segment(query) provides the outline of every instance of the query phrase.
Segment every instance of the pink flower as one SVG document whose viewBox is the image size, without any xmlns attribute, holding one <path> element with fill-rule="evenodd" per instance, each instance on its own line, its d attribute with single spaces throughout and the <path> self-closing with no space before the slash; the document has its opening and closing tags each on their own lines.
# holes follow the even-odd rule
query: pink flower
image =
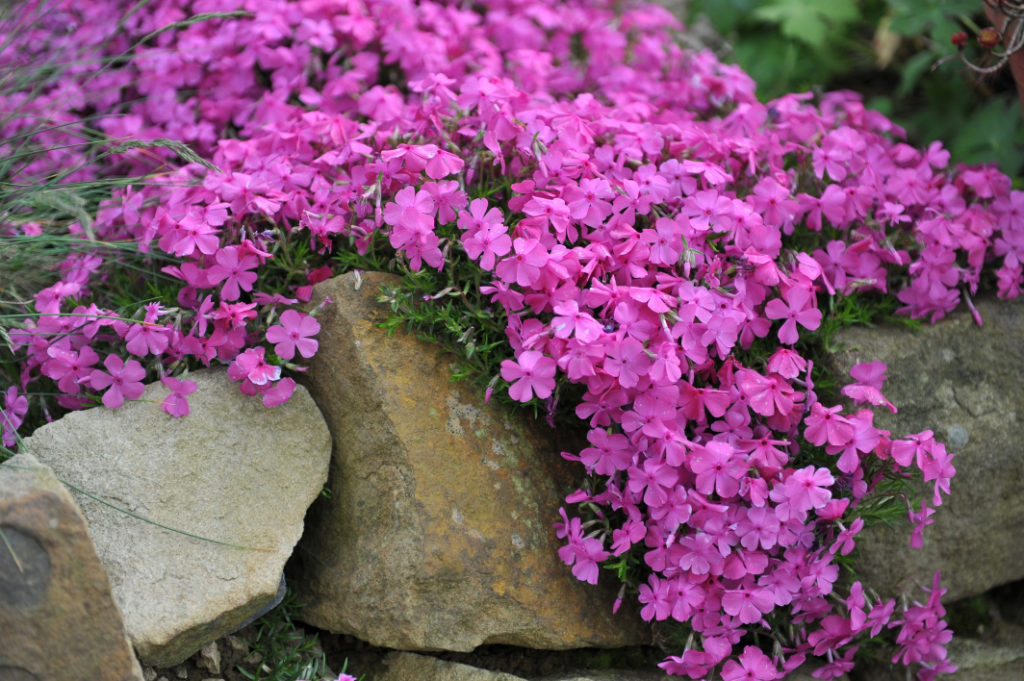
<svg viewBox="0 0 1024 681">
<path fill-rule="evenodd" d="M 790 505 L 798 511 L 806 511 L 812 509 L 823 508 L 832 496 L 829 488 L 834 484 L 835 480 L 827 469 L 808 466 L 795 472 L 785 481 L 785 492 Z"/>
<path fill-rule="evenodd" d="M 228 377 L 234 381 L 247 379 L 257 386 L 265 385 L 269 381 L 277 381 L 280 377 L 282 367 L 265 363 L 265 349 L 262 347 L 250 348 L 239 354 L 229 366 L 227 372 Z"/>
<path fill-rule="evenodd" d="M 815 301 L 811 291 L 803 286 L 791 286 L 783 290 L 784 301 L 774 298 L 765 305 L 765 314 L 770 319 L 785 319 L 778 332 L 779 341 L 789 345 L 795 344 L 798 339 L 797 323 L 811 330 L 819 328 L 822 318 L 822 313 L 814 305 Z"/>
<path fill-rule="evenodd" d="M 0 411 L 0 439 L 5 447 L 13 447 L 17 441 L 16 431 L 21 425 L 28 410 L 28 401 L 26 396 L 20 395 L 16 387 L 11 385 L 4 394 L 5 404 L 4 409 Z"/>
<path fill-rule="evenodd" d="M 161 404 L 161 408 L 167 413 L 176 418 L 187 416 L 190 412 L 187 396 L 192 393 L 197 389 L 197 384 L 193 381 L 189 379 L 180 379 L 172 377 L 161 377 L 161 383 L 171 391 Z"/>
<path fill-rule="evenodd" d="M 545 356 L 541 352 L 531 350 L 522 353 L 514 360 L 503 360 L 501 367 L 501 376 L 508 381 L 514 381 L 509 389 L 509 394 L 512 398 L 521 402 L 527 402 L 535 395 L 542 399 L 550 396 L 554 389 L 555 382 L 554 377 L 557 367 L 555 360 Z"/>
<path fill-rule="evenodd" d="M 780 678 L 781 674 L 771 659 L 755 646 L 746 646 L 742 654 L 738 657 L 738 661 L 730 659 L 724 663 L 721 671 L 722 681 L 773 681 Z"/>
<path fill-rule="evenodd" d="M 103 394 L 102 403 L 110 409 L 121 407 L 125 399 L 138 399 L 143 393 L 145 389 L 141 381 L 145 376 L 146 372 L 138 361 L 132 359 L 125 363 L 117 355 L 108 355 L 104 361 L 107 372 L 99 370 L 93 370 L 90 377 L 90 384 L 95 390 L 108 390 Z"/>
<path fill-rule="evenodd" d="M 290 360 L 294 358 L 296 351 L 303 357 L 307 359 L 315 355 L 318 349 L 318 342 L 312 339 L 320 330 L 320 324 L 314 317 L 290 309 L 281 314 L 280 323 L 273 325 L 267 329 L 266 336 L 267 341 L 274 344 L 274 352 L 284 360 Z"/>
<path fill-rule="evenodd" d="M 251 254 L 240 257 L 240 246 L 228 246 L 218 250 L 215 256 L 216 264 L 208 269 L 209 284 L 214 285 L 224 280 L 220 295 L 226 301 L 235 301 L 241 296 L 240 290 L 251 291 L 259 275 L 250 271 L 259 265 L 259 259 Z"/>
</svg>

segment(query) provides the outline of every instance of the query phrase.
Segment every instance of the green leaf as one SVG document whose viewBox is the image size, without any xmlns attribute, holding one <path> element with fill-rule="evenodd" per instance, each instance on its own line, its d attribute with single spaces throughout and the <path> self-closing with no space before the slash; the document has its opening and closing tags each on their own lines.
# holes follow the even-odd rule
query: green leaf
<svg viewBox="0 0 1024 681">
<path fill-rule="evenodd" d="M 860 15 L 855 0 L 832 0 L 820 3 L 809 3 L 802 0 L 771 0 L 768 4 L 754 10 L 754 16 L 763 20 L 778 24 L 782 33 L 786 36 L 805 43 L 815 48 L 821 48 L 827 43 L 830 30 L 836 30 L 844 24 L 858 19 Z"/>
</svg>

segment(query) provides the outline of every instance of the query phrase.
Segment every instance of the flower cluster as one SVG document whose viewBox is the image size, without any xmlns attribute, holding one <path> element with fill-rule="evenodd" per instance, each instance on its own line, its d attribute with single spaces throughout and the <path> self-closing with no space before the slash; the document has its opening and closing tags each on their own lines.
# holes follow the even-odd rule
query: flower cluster
<svg viewBox="0 0 1024 681">
<path fill-rule="evenodd" d="M 952 457 L 929 431 L 899 438 L 874 425 L 872 407 L 896 408 L 882 394 L 884 364 L 857 365 L 843 393 L 861 407 L 852 413 L 819 402 L 800 340 L 822 324 L 821 300 L 871 293 L 896 295 L 906 315 L 936 321 L 976 293 L 987 271 L 1004 299 L 1020 295 L 1024 254 L 1024 195 L 993 167 L 953 168 L 940 142 L 922 151 L 902 142 L 903 131 L 850 93 L 796 94 L 759 104 L 750 78 L 706 52 L 686 52 L 672 38 L 679 24 L 661 7 L 601 1 L 490 0 L 483 11 L 431 0 L 157 0 L 129 13 L 125 2 L 62 1 L 19 34 L 27 59 L 69 46 L 96 59 L 131 54 L 100 73 L 62 78 L 35 101 L 16 93 L 3 103 L 60 121 L 118 105 L 120 114 L 95 123 L 112 140 L 173 138 L 191 144 L 220 169 L 191 164 L 167 170 L 159 153 L 94 163 L 95 172 L 162 170 L 150 184 L 116 192 L 90 227 L 98 240 L 134 242 L 178 282 L 176 300 L 150 304 L 130 318 L 85 300 L 103 285 L 103 258 L 83 248 L 61 263 L 58 281 L 35 295 L 33 320 L 8 335 L 23 359 L 19 383 L 4 394 L 3 443 L 13 445 L 32 384 L 49 379 L 66 408 L 101 402 L 112 409 L 140 395 L 147 362 L 171 392 L 162 407 L 173 416 L 187 415 L 192 382 L 168 375 L 185 363 L 226 363 L 229 377 L 270 406 L 289 399 L 295 359 L 316 354 L 319 324 L 304 305 L 332 269 L 287 262 L 299 250 L 320 259 L 349 247 L 364 255 L 382 237 L 410 270 L 442 269 L 456 257 L 475 262 L 486 282 L 481 289 L 505 316 L 511 355 L 499 369 L 513 400 L 555 403 L 567 383 L 583 392 L 574 413 L 589 425 L 588 448 L 562 454 L 584 466 L 593 483 L 566 499 L 598 510 L 599 526 L 563 512 L 561 556 L 579 579 L 596 583 L 602 562 L 639 554 L 648 574 L 638 593 L 645 619 L 685 621 L 693 632 L 686 650 L 662 663 L 670 674 L 765 680 L 780 678 L 812 655 L 824 660 L 819 679 L 845 674 L 861 640 L 898 627 L 896 662 L 916 666 L 923 681 L 950 669 L 938 582 L 926 603 L 900 606 L 840 577 L 838 561 L 852 552 L 864 523 L 858 509 L 885 477 L 919 471 L 935 491 L 912 515 L 915 545 L 953 477 Z M 22 168 L 27 179 L 78 162 L 73 149 Z M 754 363 L 737 357 L 756 343 L 770 349 Z M 18 235 L 40 233 L 38 223 L 5 226 Z M 754 645 L 755 632 L 775 640 L 771 650 Z M 186 19 L 229 10 L 245 16 Z M 1 136 L 17 135 L 21 124 L 6 123 Z M 52 128 L 45 143 L 60 142 L 61 128 Z M 78 222 L 71 234 L 91 237 Z"/>
</svg>

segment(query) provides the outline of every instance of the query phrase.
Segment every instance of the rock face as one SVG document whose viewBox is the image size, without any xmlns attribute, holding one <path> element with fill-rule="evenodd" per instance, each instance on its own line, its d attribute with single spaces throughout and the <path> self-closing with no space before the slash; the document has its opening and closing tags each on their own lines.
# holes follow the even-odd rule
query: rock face
<svg viewBox="0 0 1024 681">
<path fill-rule="evenodd" d="M 382 668 L 374 677 L 375 681 L 422 681 L 428 679 L 432 681 L 526 681 L 520 677 L 507 673 L 491 671 L 453 662 L 445 661 L 433 657 L 405 652 L 392 652 L 382 660 Z"/>
<path fill-rule="evenodd" d="M 267 410 L 258 398 L 246 396 L 221 372 L 209 370 L 191 374 L 199 388 L 189 397 L 192 415 L 175 420 L 158 408 L 167 391 L 159 382 L 149 386 L 142 399 L 115 410 L 96 409 L 73 413 L 36 431 L 26 447 L 67 481 L 97 497 L 148 520 L 200 537 L 236 545 L 230 547 L 164 529 L 76 493 L 138 656 L 146 665 L 169 666 L 179 663 L 208 642 L 230 632 L 270 602 L 278 593 L 283 567 L 302 532 L 304 513 L 325 482 L 331 443 L 328 430 L 315 404 L 302 388 L 283 406 Z"/>
<path fill-rule="evenodd" d="M 979 329 L 968 313 L 959 313 L 933 326 L 927 325 L 916 335 L 902 329 L 884 328 L 847 330 L 837 340 L 848 348 L 836 357 L 844 376 L 853 363 L 880 360 L 888 363 L 888 379 L 882 390 L 900 411 L 895 415 L 878 408 L 875 423 L 901 436 L 930 428 L 955 456 L 953 463 L 957 471 L 951 485 L 952 494 L 935 515 L 935 523 L 925 529 L 923 550 L 909 550 L 909 533 L 905 528 L 898 532 L 877 526 L 862 534 L 858 543 L 863 555 L 857 570 L 876 588 L 888 589 L 909 576 L 928 583 L 935 570 L 941 570 L 943 586 L 949 590 L 944 599 L 951 602 L 1024 577 L 1024 494 L 1020 494 L 1024 472 L 1024 302 L 977 301 L 985 325 Z"/>
<path fill-rule="evenodd" d="M 91 541 L 84 518 L 52 471 L 27 454 L 19 454 L 0 467 L 0 647 L 0 679 L 14 681 L 142 681 L 142 672 L 127 639 L 122 618 L 112 596 L 108 580 Z"/>
<path fill-rule="evenodd" d="M 572 475 L 536 424 L 511 418 L 504 410 L 483 403 L 472 388 L 450 383 L 449 361 L 435 346 L 398 331 L 390 338 L 376 324 L 387 316 L 385 307 L 375 302 L 382 284 L 394 280 L 382 274 L 364 274 L 358 291 L 352 274 L 318 284 L 314 295 L 334 300 L 321 316 L 321 348 L 303 379 L 327 418 L 336 445 L 329 484 L 333 496 L 314 505 L 299 553 L 301 577 L 293 581 L 299 602 L 308 603 L 302 619 L 318 627 L 351 634 L 376 645 L 399 649 L 468 651 L 486 642 L 546 649 L 626 645 L 648 641 L 648 632 L 634 613 L 610 614 L 613 592 L 578 582 L 556 556 L 559 543 L 552 526 Z"/>
</svg>

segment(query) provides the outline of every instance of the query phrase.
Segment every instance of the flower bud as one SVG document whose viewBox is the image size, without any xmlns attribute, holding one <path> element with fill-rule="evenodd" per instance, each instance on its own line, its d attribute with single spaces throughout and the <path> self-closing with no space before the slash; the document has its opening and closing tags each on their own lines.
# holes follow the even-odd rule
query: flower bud
<svg viewBox="0 0 1024 681">
<path fill-rule="evenodd" d="M 959 48 L 963 48 L 966 44 L 968 40 L 968 35 L 965 31 L 960 31 L 952 34 L 950 40 L 953 45 Z"/>
<path fill-rule="evenodd" d="M 1002 38 L 998 30 L 993 27 L 988 27 L 980 31 L 977 38 L 979 43 L 983 48 L 991 50 L 1000 43 Z"/>
</svg>

